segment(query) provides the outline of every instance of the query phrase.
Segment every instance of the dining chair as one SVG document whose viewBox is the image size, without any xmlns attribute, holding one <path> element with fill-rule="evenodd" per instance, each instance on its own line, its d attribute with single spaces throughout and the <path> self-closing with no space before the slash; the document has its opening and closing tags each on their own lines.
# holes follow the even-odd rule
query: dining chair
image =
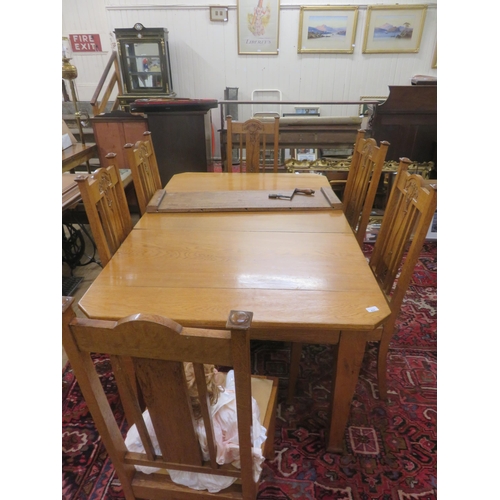
<svg viewBox="0 0 500 500">
<path fill-rule="evenodd" d="M 370 258 L 369 265 L 390 306 L 391 315 L 381 326 L 369 334 L 367 341 L 377 342 L 377 375 L 380 399 L 387 399 L 387 356 L 390 343 L 402 304 L 410 283 L 437 206 L 437 187 L 416 174 L 411 174 L 407 171 L 411 161 L 406 158 L 401 158 L 398 170 L 382 220 L 381 226 Z M 302 343 L 293 343 L 291 347 L 290 369 L 288 393 L 288 404 L 292 403 L 299 374 L 299 367 L 302 349 Z"/>
<path fill-rule="evenodd" d="M 260 407 L 260 422 L 267 430 L 267 437 L 261 447 L 262 457 L 274 458 L 274 433 L 278 380 L 274 378 L 251 376 L 249 331 L 253 313 L 242 311 L 230 311 L 225 329 L 188 328 L 166 318 L 155 315 L 135 314 L 117 321 L 107 321 L 77 318 L 71 305 L 73 298 L 63 296 L 63 345 L 100 436 L 114 466 L 127 500 L 139 498 L 230 499 L 252 500 L 256 498 L 258 483 L 255 472 L 252 445 L 252 395 Z M 204 367 L 208 364 L 234 368 L 237 425 L 239 440 L 240 469 L 230 464 L 218 464 L 216 458 L 217 450 Z M 123 388 L 120 392 L 127 421 L 131 418 L 135 422 L 145 453 L 129 452 L 103 389 L 90 353 L 107 354 L 114 363 L 116 383 Z M 233 478 L 237 481 L 216 494 L 196 490 L 173 482 L 167 470 L 209 474 Z M 199 411 L 205 430 L 209 459 L 204 461 L 193 417 L 192 394 L 188 389 L 183 362 L 192 362 L 197 389 Z M 153 445 L 134 391 L 130 389 L 130 381 L 127 370 L 122 368 L 122 360 L 132 358 L 161 454 Z M 147 474 L 136 469 L 135 465 L 162 469 L 157 473 Z"/>
<path fill-rule="evenodd" d="M 78 185 L 88 220 L 102 266 L 106 265 L 129 233 L 132 228 L 131 218 L 122 181 L 118 167 L 113 160 L 116 155 L 110 153 L 105 157 L 112 163 L 105 167 L 100 168 L 91 174 L 82 175 L 74 178 Z"/>
<path fill-rule="evenodd" d="M 227 172 L 232 172 L 231 164 L 233 156 L 233 139 L 238 153 L 238 162 L 240 166 L 240 171 L 243 164 L 246 164 L 246 172 L 266 172 L 266 154 L 272 151 L 273 172 L 277 174 L 278 170 L 279 151 L 278 147 L 279 139 L 279 117 L 274 117 L 271 122 L 264 119 L 253 118 L 243 122 L 234 122 L 230 115 L 226 117 L 227 131 L 227 151 L 226 155 L 227 167 Z"/>
<path fill-rule="evenodd" d="M 356 236 L 358 242 L 362 247 L 369 219 L 373 206 L 389 144 L 387 141 L 382 141 L 378 147 L 374 138 L 365 139 L 365 130 L 358 130 L 353 154 L 342 199 L 344 213 Z"/>
<path fill-rule="evenodd" d="M 161 189 L 162 187 L 157 161 L 151 137 L 151 132 L 147 131 L 143 135 L 143 140 L 138 141 L 134 144 L 128 143 L 124 146 L 126 153 L 129 167 L 131 170 L 134 186 L 141 216 L 145 213 L 149 202 L 157 190 Z"/>
</svg>

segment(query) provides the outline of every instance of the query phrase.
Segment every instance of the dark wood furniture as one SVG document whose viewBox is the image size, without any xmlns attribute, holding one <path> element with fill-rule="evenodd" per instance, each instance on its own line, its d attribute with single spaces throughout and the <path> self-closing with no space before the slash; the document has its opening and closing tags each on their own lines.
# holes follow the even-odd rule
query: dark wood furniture
<svg viewBox="0 0 500 500">
<path fill-rule="evenodd" d="M 147 116 L 148 130 L 150 131 L 157 159 L 160 177 L 164 187 L 173 175 L 187 171 L 196 172 L 207 172 L 211 163 L 212 130 L 210 108 L 217 108 L 217 100 L 207 99 L 176 99 L 170 100 L 147 99 L 136 101 L 130 104 L 130 111 L 143 113 Z"/>
<path fill-rule="evenodd" d="M 173 175 L 187 171 L 206 172 L 211 160 L 211 136 L 210 115 L 204 111 L 187 111 L 185 112 L 164 112 L 148 113 L 148 119 L 149 129 L 152 133 L 153 143 L 157 157 L 161 181 L 164 187 Z"/>
<path fill-rule="evenodd" d="M 413 161 L 422 162 L 433 161 L 436 166 L 437 154 L 437 85 L 411 85 L 409 86 L 389 86 L 390 94 L 385 102 L 377 106 L 371 123 L 372 137 L 379 142 L 384 139 L 390 143 L 387 155 L 387 160 L 399 161 L 400 157 L 410 157 Z"/>
</svg>

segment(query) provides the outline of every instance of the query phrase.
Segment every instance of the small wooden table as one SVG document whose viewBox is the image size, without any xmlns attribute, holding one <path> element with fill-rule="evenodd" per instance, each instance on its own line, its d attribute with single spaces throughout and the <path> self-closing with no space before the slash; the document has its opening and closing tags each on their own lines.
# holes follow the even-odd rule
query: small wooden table
<svg viewBox="0 0 500 500">
<path fill-rule="evenodd" d="M 82 145 L 81 143 L 77 143 L 63 150 L 62 151 L 62 171 L 63 173 L 71 170 L 75 168 L 85 162 L 97 156 L 97 144 Z"/>
<path fill-rule="evenodd" d="M 251 338 L 281 341 L 336 344 L 334 365 L 330 424 L 327 449 L 333 452 L 342 452 L 344 434 L 369 332 L 378 327 L 390 314 L 390 310 L 341 209 L 240 212 L 145 213 L 131 233 L 79 302 L 81 310 L 90 318 L 115 320 L 139 312 L 164 315 L 186 326 L 204 326 L 224 329 L 228 313 L 232 308 L 254 312 Z M 185 173 L 175 175 L 164 189 L 171 192 L 289 189 L 329 187 L 326 177 L 313 174 L 270 174 Z"/>
</svg>

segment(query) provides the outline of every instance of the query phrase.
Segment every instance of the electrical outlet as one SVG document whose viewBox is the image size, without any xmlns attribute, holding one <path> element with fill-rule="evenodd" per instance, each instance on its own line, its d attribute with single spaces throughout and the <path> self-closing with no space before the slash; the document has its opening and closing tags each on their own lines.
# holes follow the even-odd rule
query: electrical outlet
<svg viewBox="0 0 500 500">
<path fill-rule="evenodd" d="M 227 22 L 228 20 L 228 7 L 220 6 L 211 6 L 209 7 L 210 11 L 210 21 Z"/>
</svg>

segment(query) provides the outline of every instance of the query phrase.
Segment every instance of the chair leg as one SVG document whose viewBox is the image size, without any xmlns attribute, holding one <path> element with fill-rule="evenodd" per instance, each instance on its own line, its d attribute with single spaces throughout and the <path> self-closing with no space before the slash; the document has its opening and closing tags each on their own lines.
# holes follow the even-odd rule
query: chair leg
<svg viewBox="0 0 500 500">
<path fill-rule="evenodd" d="M 387 398 L 387 357 L 390 343 L 394 329 L 394 325 L 390 324 L 384 326 L 381 338 L 378 345 L 377 360 L 377 375 L 378 379 L 379 395 L 381 399 L 386 400 Z"/>
<path fill-rule="evenodd" d="M 287 404 L 292 404 L 294 398 L 299 374 L 300 362 L 303 344 L 301 343 L 292 342 L 291 347 L 290 363 L 289 378 L 288 395 L 287 400 Z"/>
<path fill-rule="evenodd" d="M 387 361 L 388 345 L 382 347 L 382 342 L 380 342 L 378 348 L 377 372 L 378 380 L 379 397 L 383 400 L 387 400 L 387 382 L 386 378 L 387 366 Z"/>
</svg>

